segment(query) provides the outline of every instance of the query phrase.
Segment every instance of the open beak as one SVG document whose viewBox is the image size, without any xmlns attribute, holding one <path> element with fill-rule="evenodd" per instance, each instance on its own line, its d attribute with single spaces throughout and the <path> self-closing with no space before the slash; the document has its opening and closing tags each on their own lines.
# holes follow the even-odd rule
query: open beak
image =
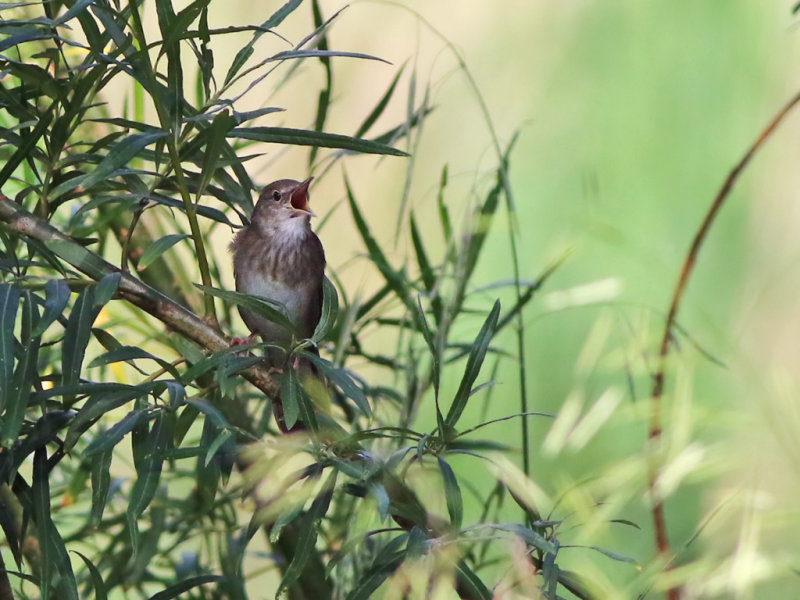
<svg viewBox="0 0 800 600">
<path fill-rule="evenodd" d="M 313 178 L 312 176 L 301 183 L 292 191 L 290 201 L 293 211 L 292 217 L 306 215 L 312 217 L 316 216 L 311 210 L 309 206 L 308 195 L 308 189 Z"/>
</svg>

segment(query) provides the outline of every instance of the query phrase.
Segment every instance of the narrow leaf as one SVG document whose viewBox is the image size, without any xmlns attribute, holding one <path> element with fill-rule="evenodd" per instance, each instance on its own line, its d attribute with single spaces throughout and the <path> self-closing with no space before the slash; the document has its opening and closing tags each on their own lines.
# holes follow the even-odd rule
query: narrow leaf
<svg viewBox="0 0 800 600">
<path fill-rule="evenodd" d="M 13 284 L 3 282 L 0 286 L 0 413 L 4 409 L 12 391 L 12 380 L 14 369 L 14 329 L 20 296 L 20 292 Z"/>
<path fill-rule="evenodd" d="M 408 154 L 392 147 L 378 142 L 344 135 L 280 127 L 242 127 L 234 129 L 229 133 L 229 137 L 265 142 L 293 145 L 308 146 L 316 146 L 347 150 L 360 153 L 399 156 L 408 156 Z"/>
<path fill-rule="evenodd" d="M 222 582 L 228 578 L 221 575 L 200 575 L 192 577 L 172 585 L 164 590 L 153 595 L 149 600 L 169 600 L 178 596 L 184 592 L 204 584 L 216 582 Z"/>
<path fill-rule="evenodd" d="M 440 471 L 443 479 L 446 503 L 452 526 L 457 530 L 461 528 L 463 517 L 463 503 L 461 491 L 456 477 L 450 465 L 442 457 L 437 457 Z"/>
<path fill-rule="evenodd" d="M 500 303 L 497 299 L 492 310 L 483 325 L 471 349 L 460 385 L 449 410 L 445 422 L 451 427 L 455 427 L 463 411 L 470 396 L 472 386 L 478 376 L 490 342 L 495 332 L 500 311 Z"/>
<path fill-rule="evenodd" d="M 70 294 L 70 289 L 66 282 L 61 279 L 51 279 L 46 282 L 44 289 L 45 293 L 45 301 L 44 312 L 40 320 L 32 334 L 35 337 L 41 336 L 44 332 L 57 318 L 61 316 L 68 301 Z"/>
<path fill-rule="evenodd" d="M 138 270 L 144 270 L 170 248 L 182 240 L 191 237 L 187 234 L 169 234 L 158 239 L 146 247 L 139 260 L 137 266 Z"/>
</svg>

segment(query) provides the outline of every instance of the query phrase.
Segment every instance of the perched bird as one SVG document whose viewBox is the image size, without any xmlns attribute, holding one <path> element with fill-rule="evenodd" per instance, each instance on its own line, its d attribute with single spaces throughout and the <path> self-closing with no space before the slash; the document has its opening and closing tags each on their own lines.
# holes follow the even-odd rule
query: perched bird
<svg viewBox="0 0 800 600">
<path fill-rule="evenodd" d="M 321 314 L 325 257 L 321 242 L 311 229 L 310 218 L 314 215 L 309 208 L 308 197 L 310 178 L 302 182 L 286 179 L 275 181 L 264 188 L 255 207 L 250 224 L 236 235 L 230 246 L 233 256 L 234 274 L 237 291 L 283 303 L 296 326 L 295 338 L 299 340 L 312 336 Z M 292 340 L 291 331 L 240 306 L 240 314 L 250 331 L 261 336 L 264 342 L 278 345 L 286 349 Z M 267 356 L 274 365 L 286 354 L 268 349 Z"/>
</svg>

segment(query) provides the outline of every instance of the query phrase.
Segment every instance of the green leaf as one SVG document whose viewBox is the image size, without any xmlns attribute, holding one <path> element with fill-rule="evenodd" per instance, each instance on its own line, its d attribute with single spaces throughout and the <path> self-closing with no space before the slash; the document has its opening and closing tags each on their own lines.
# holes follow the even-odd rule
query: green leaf
<svg viewBox="0 0 800 600">
<path fill-rule="evenodd" d="M 302 356 L 314 363 L 331 383 L 339 387 L 346 397 L 354 402 L 366 417 L 371 416 L 372 412 L 370 405 L 362 389 L 357 384 L 346 369 L 341 369 L 336 367 L 330 362 L 314 354 L 305 351 Z"/>
<path fill-rule="evenodd" d="M 199 575 L 179 582 L 170 586 L 164 590 L 151 596 L 149 600 L 169 600 L 178 596 L 184 592 L 196 587 L 209 583 L 226 581 L 227 577 L 220 575 Z"/>
<path fill-rule="evenodd" d="M 139 463 L 134 462 L 137 470 L 137 478 L 131 490 L 127 512 L 127 516 L 131 537 L 133 556 L 137 555 L 139 546 L 138 519 L 149 504 L 154 496 L 159 484 L 165 454 L 172 436 L 169 415 L 161 411 L 153 421 L 152 426 L 146 435 L 146 445 L 142 444 L 142 449 L 147 448 Z"/>
<path fill-rule="evenodd" d="M 463 411 L 470 396 L 472 386 L 479 373 L 490 342 L 495 332 L 500 311 L 500 303 L 497 299 L 492 310 L 483 325 L 473 345 L 469 355 L 463 376 L 445 421 L 448 426 L 455 427 Z"/>
<path fill-rule="evenodd" d="M 81 367 L 90 336 L 92 325 L 99 312 L 99 308 L 94 305 L 94 288 L 89 288 L 79 295 L 74 304 L 68 320 L 62 345 L 62 385 L 67 386 L 79 382 Z M 65 398 L 68 405 L 73 401 L 69 398 Z"/>
<path fill-rule="evenodd" d="M 289 0 L 269 17 L 254 33 L 252 38 L 247 45 L 238 51 L 227 73 L 223 85 L 227 85 L 234 77 L 253 53 L 253 45 L 261 35 L 271 28 L 276 27 L 282 23 L 284 19 L 300 5 L 303 0 Z"/>
<path fill-rule="evenodd" d="M 109 429 L 97 435 L 82 453 L 84 458 L 90 457 L 96 454 L 105 453 L 115 447 L 123 438 L 128 433 L 143 419 L 148 416 L 146 408 L 139 408 L 130 412 L 122 419 L 116 423 Z"/>
<path fill-rule="evenodd" d="M 83 554 L 75 550 L 71 551 L 80 557 L 83 561 L 89 572 L 91 582 L 93 586 L 94 592 L 93 598 L 96 600 L 106 600 L 107 596 L 102 576 L 96 566 L 92 563 L 90 559 Z"/>
<path fill-rule="evenodd" d="M 313 431 L 317 431 L 317 423 L 314 408 L 306 392 L 301 384 L 295 369 L 287 368 L 284 373 L 281 379 L 281 398 L 284 414 L 284 420 L 287 428 L 292 429 L 299 419 L 307 428 Z"/>
<path fill-rule="evenodd" d="M 291 430 L 297 422 L 300 412 L 300 407 L 302 390 L 296 375 L 294 369 L 286 369 L 281 378 L 281 400 L 285 425 L 287 429 Z"/>
<path fill-rule="evenodd" d="M 110 469 L 113 453 L 112 449 L 93 457 L 91 464 L 91 478 L 92 490 L 91 509 L 89 521 L 95 524 L 100 523 L 105 507 L 111 482 Z"/>
<path fill-rule="evenodd" d="M 336 288 L 328 278 L 324 276 L 322 286 L 323 293 L 321 313 L 320 319 L 311 338 L 316 344 L 325 338 L 334 326 L 338 312 L 338 296 Z"/>
<path fill-rule="evenodd" d="M 286 308 L 282 303 L 266 298 L 228 290 L 223 290 L 211 287 L 195 284 L 196 287 L 204 292 L 255 312 L 273 322 L 293 332 L 295 327 L 289 317 Z"/>
<path fill-rule="evenodd" d="M 463 559 L 459 559 L 456 565 L 456 577 L 460 588 L 464 590 L 464 596 L 478 600 L 490 600 L 494 597 L 492 593 L 477 575 L 467 564 Z"/>
<path fill-rule="evenodd" d="M 94 294 L 94 308 L 99 309 L 109 302 L 117 292 L 121 278 L 121 272 L 113 272 L 105 275 L 96 283 Z"/>
<path fill-rule="evenodd" d="M 14 329 L 20 296 L 20 291 L 12 284 L 3 282 L 0 286 L 0 413 L 4 408 L 12 389 L 12 379 L 14 368 Z"/>
<path fill-rule="evenodd" d="M 509 532 L 514 534 L 521 538 L 527 544 L 545 552 L 556 554 L 558 550 L 557 544 L 545 538 L 537 532 L 522 525 L 515 523 L 499 523 L 497 524 L 488 524 L 490 528 Z"/>
<path fill-rule="evenodd" d="M 37 526 L 38 541 L 41 554 L 41 558 L 39 580 L 42 599 L 50 598 L 53 561 L 51 554 L 51 543 L 50 536 L 51 530 L 49 523 L 51 519 L 50 511 L 49 474 L 47 463 L 46 446 L 40 446 L 34 453 L 32 481 L 32 492 L 33 518 Z"/>
<path fill-rule="evenodd" d="M 634 564 L 639 564 L 635 559 L 628 556 L 617 553 L 597 546 L 592 545 L 588 547 L 614 560 Z"/>
<path fill-rule="evenodd" d="M 5 411 L 0 436 L 3 446 L 11 447 L 17 438 L 25 417 L 25 413 L 32 388 L 37 383 L 39 349 L 41 341 L 40 337 L 32 337 L 32 328 L 38 329 L 38 312 L 30 292 L 26 292 L 23 304 L 20 337 L 22 352 L 14 371 L 11 385 L 7 392 L 0 388 L 0 407 L 5 402 Z"/>
<path fill-rule="evenodd" d="M 95 169 L 88 174 L 72 178 L 54 188 L 51 193 L 55 197 L 73 191 L 80 185 L 83 191 L 87 191 L 99 183 L 113 176 L 118 169 L 126 165 L 146 147 L 166 136 L 167 132 L 158 130 L 132 134 L 115 144 Z"/>
<path fill-rule="evenodd" d="M 349 204 L 354 221 L 368 252 L 370 259 L 383 276 L 387 284 L 403 302 L 410 312 L 414 312 L 414 303 L 411 299 L 409 292 L 410 286 L 404 274 L 395 270 L 391 267 L 382 250 L 372 235 L 367 223 L 363 217 L 350 187 L 349 181 L 345 176 L 345 185 Z"/>
<path fill-rule="evenodd" d="M 332 498 L 338 472 L 334 469 L 330 474 L 318 495 L 314 500 L 308 513 L 305 517 L 297 541 L 297 548 L 291 562 L 285 571 L 275 596 L 277 598 L 281 595 L 282 591 L 288 588 L 299 579 L 311 555 L 315 550 L 317 535 L 317 522 L 324 517 L 328 510 Z"/>
<path fill-rule="evenodd" d="M 372 126 L 383 113 L 387 105 L 393 94 L 399 80 L 405 68 L 405 64 L 400 67 L 387 90 L 368 116 L 362 123 L 355 134 L 357 138 L 363 137 Z"/>
<path fill-rule="evenodd" d="M 32 336 L 37 337 L 41 336 L 44 332 L 56 319 L 62 315 L 70 296 L 70 289 L 66 282 L 61 279 L 49 279 L 45 285 L 44 289 L 46 297 L 45 302 L 44 313 L 33 331 Z"/>
<path fill-rule="evenodd" d="M 91 397 L 79 411 L 70 425 L 64 440 L 64 446 L 66 450 L 71 449 L 83 433 L 91 424 L 95 420 L 107 412 L 123 405 L 146 394 L 149 388 L 148 386 L 130 386 L 119 384 L 92 384 L 88 388 L 96 390 L 97 394 Z M 64 395 L 71 395 L 85 386 L 67 387 Z"/>
<path fill-rule="evenodd" d="M 322 58 L 325 57 L 347 57 L 374 60 L 382 62 L 391 65 L 392 63 L 382 58 L 372 55 L 354 52 L 316 49 L 294 49 L 280 52 L 270 57 L 268 62 L 292 59 L 300 59 L 316 57 Z"/>
<path fill-rule="evenodd" d="M 184 239 L 192 237 L 187 234 L 169 234 L 158 239 L 146 247 L 139 260 L 137 267 L 140 270 L 144 270 L 157 259 L 166 251 L 174 245 Z"/>
<path fill-rule="evenodd" d="M 226 144 L 226 138 L 230 130 L 234 128 L 237 124 L 236 119 L 230 116 L 226 110 L 217 114 L 207 131 L 207 138 L 205 151 L 203 156 L 202 173 L 202 178 L 198 189 L 196 193 L 198 198 L 203 194 L 208 184 L 212 179 L 217 168 L 218 160 Z"/>
<path fill-rule="evenodd" d="M 463 518 L 463 503 L 461 491 L 456 477 L 450 465 L 442 457 L 437 457 L 439 467 L 444 483 L 444 490 L 447 508 L 451 523 L 455 529 L 460 529 Z"/>
<path fill-rule="evenodd" d="M 241 127 L 230 130 L 229 137 L 264 142 L 293 145 L 322 147 L 347 150 L 360 153 L 399 156 L 409 156 L 404 152 L 384 144 L 369 140 L 344 135 L 280 127 Z"/>
</svg>

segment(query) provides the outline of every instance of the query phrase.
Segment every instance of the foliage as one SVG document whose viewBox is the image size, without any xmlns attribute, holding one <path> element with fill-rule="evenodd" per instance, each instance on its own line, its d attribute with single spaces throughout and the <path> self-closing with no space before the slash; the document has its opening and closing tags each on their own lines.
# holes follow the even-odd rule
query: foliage
<svg viewBox="0 0 800 600">
<path fill-rule="evenodd" d="M 339 58 L 377 59 L 363 54 L 329 49 L 327 32 L 334 24 L 313 1 L 315 28 L 298 44 L 257 61 L 265 36 L 278 45 L 280 24 L 302 4 L 289 0 L 259 26 L 214 28 L 208 20 L 209 0 L 196 0 L 177 11 L 169 0 L 124 3 L 105 0 L 77 0 L 73 3 L 5 4 L 0 47 L 2 122 L 0 301 L 0 521 L 14 565 L 0 585 L 0 597 L 12 588 L 21 597 L 245 597 L 258 588 L 260 572 L 280 571 L 274 593 L 297 598 L 367 598 L 389 580 L 420 592 L 444 586 L 467 598 L 489 598 L 497 585 L 553 599 L 567 592 L 589 598 L 586 584 L 561 566 L 560 520 L 539 513 L 531 481 L 506 457 L 515 443 L 479 437 L 484 424 L 469 429 L 461 423 L 465 407 L 479 394 L 492 394 L 486 359 L 514 361 L 493 344 L 502 330 L 516 325 L 519 341 L 525 333 L 520 316 L 553 269 L 526 283 L 514 272 L 514 298 L 506 308 L 470 284 L 493 220 L 504 204 L 513 210 L 508 180 L 511 146 L 499 153 L 493 183 L 462 228 L 449 212 L 447 167 L 443 169 L 435 209 L 443 244 L 428 245 L 412 211 L 402 220 L 414 244 L 409 264 L 398 267 L 371 231 L 352 186 L 345 182 L 351 218 L 382 284 L 367 298 L 355 298 L 330 271 L 322 320 L 312 340 L 299 340 L 294 351 L 313 359 L 328 381 L 327 389 L 301 380 L 291 368 L 278 377 L 259 364 L 260 343 L 230 348 L 223 333 L 233 332 L 236 303 L 281 319 L 270 304 L 227 291 L 208 247 L 217 226 L 240 227 L 250 213 L 255 185 L 244 166 L 264 144 L 311 147 L 309 165 L 324 177 L 352 153 L 407 156 L 395 146 L 404 140 L 410 147 L 430 109 L 427 94 L 415 105 L 413 75 L 406 120 L 378 133 L 374 127 L 397 92 L 401 70 L 353 136 L 330 133 L 325 127 L 333 90 L 332 62 Z M 319 61 L 326 74 L 313 129 L 269 126 L 279 106 L 239 113 L 236 102 L 255 90 L 301 76 L 294 67 L 302 61 Z M 488 467 L 491 483 L 477 492 L 485 509 L 476 522 L 465 522 L 465 482 L 451 463 L 459 456 Z M 215 63 L 214 43 L 230 33 L 249 36 L 226 70 Z M 397 341 L 394 355 L 371 352 L 363 340 L 375 332 Z M 132 101 L 121 108 L 104 103 L 111 84 L 130 86 Z M 428 432 L 415 429 L 419 410 L 434 403 L 437 426 Z M 160 38 L 145 35 L 143 12 L 156 11 Z M 518 504 L 518 523 L 500 519 L 507 502 Z M 392 385 L 372 383 L 353 366 L 378 373 Z M 181 261 L 188 254 L 196 261 L 200 284 Z M 322 348 L 322 359 L 303 350 L 314 343 Z M 523 391 L 517 419 L 528 419 Z M 187 67 L 189 58 L 199 65 L 194 76 Z M 453 393 L 443 381 L 459 381 Z M 284 81 L 275 71 L 288 66 Z"/>
</svg>

